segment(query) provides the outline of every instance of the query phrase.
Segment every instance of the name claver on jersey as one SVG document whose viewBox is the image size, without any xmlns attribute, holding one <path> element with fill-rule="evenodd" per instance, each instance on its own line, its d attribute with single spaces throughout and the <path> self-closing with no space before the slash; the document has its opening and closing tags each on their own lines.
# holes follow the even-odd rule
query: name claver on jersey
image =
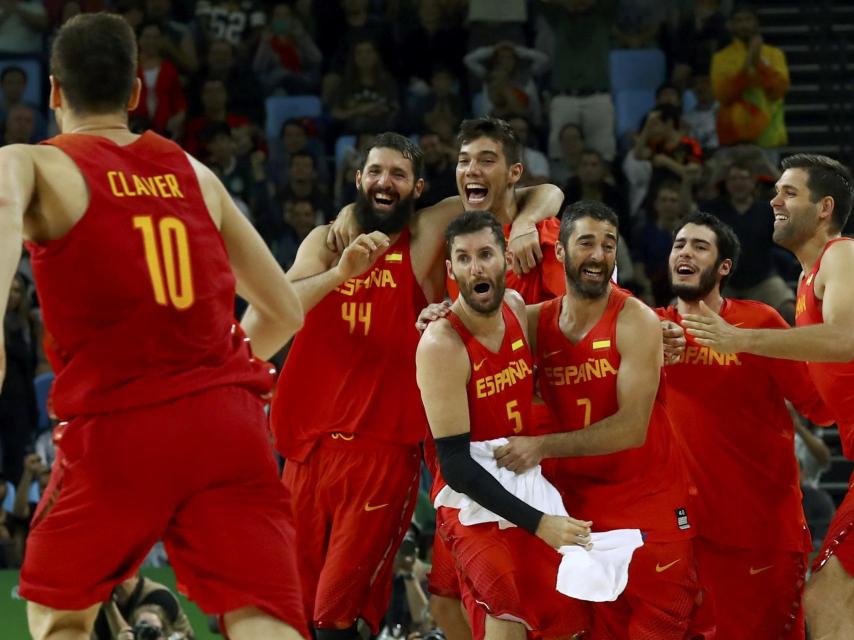
<svg viewBox="0 0 854 640">
<path fill-rule="evenodd" d="M 525 360 L 520 358 L 512 362 L 505 368 L 497 373 L 481 377 L 475 381 L 476 389 L 478 398 L 485 398 L 499 393 L 512 386 L 531 375 L 532 371 L 528 364 Z"/>
</svg>

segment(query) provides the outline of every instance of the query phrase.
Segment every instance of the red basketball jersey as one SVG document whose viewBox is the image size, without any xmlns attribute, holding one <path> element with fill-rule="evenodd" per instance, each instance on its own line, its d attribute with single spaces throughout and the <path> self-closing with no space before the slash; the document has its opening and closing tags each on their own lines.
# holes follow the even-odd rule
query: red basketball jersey
<svg viewBox="0 0 854 640">
<path fill-rule="evenodd" d="M 695 505 L 699 535 L 727 546 L 747 548 L 759 547 L 783 551 L 809 550 L 809 543 L 802 506 L 798 465 L 794 453 L 794 427 L 784 399 L 789 399 L 800 412 L 819 422 L 828 420 L 829 414 L 819 399 L 803 363 L 762 357 L 742 353 L 725 355 L 700 345 L 686 332 L 687 346 L 680 362 L 668 367 L 668 413 L 684 445 L 689 472 L 700 493 Z M 774 309 L 760 302 L 725 299 L 719 315 L 728 322 L 746 328 L 784 328 L 788 325 Z M 661 317 L 681 324 L 681 317 L 674 307 L 657 310 Z"/>
<path fill-rule="evenodd" d="M 531 415 L 531 404 L 533 396 L 533 365 L 532 356 L 521 326 L 515 314 L 507 304 L 503 302 L 502 309 L 505 331 L 501 346 L 497 352 L 490 351 L 471 334 L 457 315 L 450 313 L 447 318 L 464 343 L 471 363 L 471 372 L 467 387 L 468 409 L 470 421 L 471 441 L 484 441 L 517 435 L 530 435 Z M 434 497 L 445 484 L 437 468 L 432 492 Z"/>
<path fill-rule="evenodd" d="M 662 542 L 693 536 L 694 531 L 688 519 L 689 485 L 680 449 L 665 411 L 664 385 L 660 383 L 643 446 L 607 455 L 552 459 L 544 462 L 544 472 L 562 493 L 566 507 L 574 517 L 592 520 L 598 530 L 621 528 L 641 528 L 649 541 Z M 616 340 L 617 317 L 631 294 L 611 284 L 608 304 L 601 318 L 582 340 L 573 345 L 558 326 L 563 297 L 544 303 L 540 312 L 537 337 L 537 357 L 540 391 L 558 430 L 567 431 L 582 429 L 618 412 L 617 377 L 621 359 Z"/>
<path fill-rule="evenodd" d="M 820 362 L 808 362 L 807 366 L 811 377 L 822 398 L 833 414 L 839 430 L 844 455 L 850 460 L 854 460 L 854 360 L 846 363 Z M 829 246 L 839 241 L 850 241 L 852 238 L 840 237 L 827 243 L 810 273 L 805 275 L 799 284 L 796 311 L 796 326 L 806 326 L 823 322 L 822 301 L 816 297 L 814 289 L 814 280 L 821 266 L 822 259 Z"/>
<path fill-rule="evenodd" d="M 248 343 L 233 317 L 235 282 L 223 241 L 206 208 L 194 170 L 181 147 L 149 131 L 127 147 L 100 136 L 77 134 L 60 135 L 45 142 L 62 150 L 76 163 L 88 186 L 90 204 L 82 217 L 64 237 L 41 244 L 28 243 L 47 336 L 46 350 L 56 373 L 52 396 L 54 412 L 63 420 L 79 414 L 96 414 L 155 404 L 217 385 L 238 384 L 266 394 L 272 387 L 274 372 L 269 364 L 252 358 Z"/>
<path fill-rule="evenodd" d="M 285 457 L 303 461 L 310 452 L 320 435 L 328 433 L 356 434 L 391 443 L 414 445 L 423 440 L 427 430 L 427 422 L 416 381 L 415 356 L 419 335 L 414 325 L 418 314 L 428 303 L 412 271 L 409 229 L 405 230 L 370 270 L 349 280 L 327 295 L 307 314 L 305 324 L 296 337 L 283 367 L 272 406 L 271 421 L 279 450 Z"/>
<path fill-rule="evenodd" d="M 513 270 L 508 270 L 506 276 L 506 287 L 517 291 L 522 297 L 526 304 L 536 304 L 563 295 L 566 291 L 565 275 L 562 264 L 557 261 L 554 247 L 558 240 L 560 225 L 560 221 L 555 218 L 549 218 L 537 224 L 543 258 L 542 262 L 526 274 L 516 274 Z M 459 290 L 454 280 L 448 278 L 446 284 L 447 291 L 451 299 L 455 301 L 459 294 Z M 509 240 L 511 225 L 504 225 L 505 240 Z"/>
</svg>

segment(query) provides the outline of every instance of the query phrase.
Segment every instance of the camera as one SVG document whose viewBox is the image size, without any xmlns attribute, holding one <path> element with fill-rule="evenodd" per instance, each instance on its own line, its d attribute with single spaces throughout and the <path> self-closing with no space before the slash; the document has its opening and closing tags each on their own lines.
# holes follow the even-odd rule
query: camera
<svg viewBox="0 0 854 640">
<path fill-rule="evenodd" d="M 146 621 L 139 621 L 132 629 L 134 640 L 161 640 L 164 638 L 162 629 L 159 628 L 152 625 Z"/>
</svg>

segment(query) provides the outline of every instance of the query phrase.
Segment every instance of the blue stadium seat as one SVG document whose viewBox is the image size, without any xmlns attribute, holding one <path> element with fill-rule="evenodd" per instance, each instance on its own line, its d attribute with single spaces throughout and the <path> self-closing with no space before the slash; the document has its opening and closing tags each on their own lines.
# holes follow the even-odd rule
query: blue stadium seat
<svg viewBox="0 0 854 640">
<path fill-rule="evenodd" d="M 335 143 L 335 159 L 336 167 L 341 167 L 344 159 L 344 155 L 347 149 L 356 147 L 357 139 L 357 135 L 343 135 L 338 137 Z"/>
<path fill-rule="evenodd" d="M 38 420 L 37 429 L 39 432 L 50 428 L 50 421 L 48 413 L 47 405 L 50 389 L 54 379 L 54 374 L 51 372 L 46 372 L 35 377 L 34 382 L 34 386 L 38 411 Z"/>
<path fill-rule="evenodd" d="M 309 95 L 295 95 L 291 96 L 272 96 L 267 98 L 265 103 L 266 109 L 266 119 L 265 134 L 269 140 L 274 140 L 279 137 L 282 125 L 289 119 L 306 117 L 319 118 L 322 114 L 322 104 L 319 96 Z"/>
<path fill-rule="evenodd" d="M 665 81 L 665 57 L 662 51 L 658 49 L 615 49 L 610 52 L 609 67 L 610 80 L 612 94 L 622 90 L 650 89 L 654 90 Z"/>
<path fill-rule="evenodd" d="M 616 134 L 619 140 L 627 131 L 637 130 L 640 122 L 646 113 L 652 109 L 655 104 L 655 89 L 646 89 L 644 90 L 625 90 L 614 92 Z"/>
<path fill-rule="evenodd" d="M 23 98 L 24 102 L 43 108 L 42 91 L 42 65 L 39 59 L 31 58 L 23 58 L 21 59 L 8 59 L 0 61 L 0 74 L 5 67 L 16 66 L 24 70 L 27 75 L 27 84 Z"/>
</svg>

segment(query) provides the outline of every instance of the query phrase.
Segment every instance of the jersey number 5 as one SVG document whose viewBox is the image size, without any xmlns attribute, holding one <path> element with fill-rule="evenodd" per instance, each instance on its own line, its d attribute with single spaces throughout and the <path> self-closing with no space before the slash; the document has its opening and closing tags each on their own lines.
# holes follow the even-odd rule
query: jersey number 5
<svg viewBox="0 0 854 640">
<path fill-rule="evenodd" d="M 151 216 L 134 216 L 133 227 L 141 232 L 147 265 L 152 285 L 155 301 L 160 305 L 166 306 L 170 304 L 178 310 L 188 309 L 194 302 L 194 293 L 187 231 L 183 222 L 178 218 L 171 216 L 160 218 L 156 230 Z"/>
</svg>

